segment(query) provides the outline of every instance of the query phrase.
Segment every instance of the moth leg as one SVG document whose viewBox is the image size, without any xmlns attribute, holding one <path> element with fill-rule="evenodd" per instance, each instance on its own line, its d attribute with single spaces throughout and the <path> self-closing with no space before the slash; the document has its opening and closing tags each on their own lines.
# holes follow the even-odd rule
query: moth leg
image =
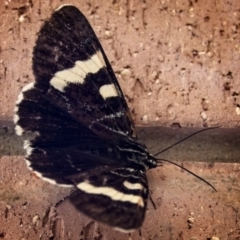
<svg viewBox="0 0 240 240">
<path fill-rule="evenodd" d="M 77 189 L 73 189 L 70 193 L 61 199 L 56 203 L 55 203 L 54 207 L 56 208 L 63 202 L 73 194 Z"/>
<path fill-rule="evenodd" d="M 153 200 L 151 196 L 151 191 L 149 191 L 149 197 L 150 201 L 152 204 L 154 209 L 156 210 L 156 208 L 157 210 L 156 205 Z"/>
</svg>

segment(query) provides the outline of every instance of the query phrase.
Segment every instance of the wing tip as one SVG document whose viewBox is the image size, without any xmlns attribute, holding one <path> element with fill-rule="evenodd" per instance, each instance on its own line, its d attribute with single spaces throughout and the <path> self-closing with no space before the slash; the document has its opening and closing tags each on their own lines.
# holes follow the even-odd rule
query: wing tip
<svg viewBox="0 0 240 240">
<path fill-rule="evenodd" d="M 57 12 L 61 10 L 62 8 L 70 6 L 71 7 L 76 7 L 74 5 L 66 3 L 67 4 L 63 4 L 58 7 L 53 11 L 56 12 Z"/>
</svg>

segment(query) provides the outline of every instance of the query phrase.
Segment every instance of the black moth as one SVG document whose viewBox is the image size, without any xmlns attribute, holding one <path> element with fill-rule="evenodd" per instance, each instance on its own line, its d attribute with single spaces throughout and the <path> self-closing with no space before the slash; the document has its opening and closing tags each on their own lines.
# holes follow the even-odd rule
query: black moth
<svg viewBox="0 0 240 240">
<path fill-rule="evenodd" d="M 128 107 L 118 82 L 102 48 L 94 32 L 85 17 L 75 6 L 65 5 L 57 9 L 41 28 L 33 52 L 33 71 L 36 81 L 25 86 L 20 94 L 16 103 L 14 120 L 16 132 L 19 136 L 28 131 L 36 133 L 33 140 L 25 140 L 24 145 L 26 152 L 26 162 L 29 168 L 42 178 L 52 183 L 68 187 L 73 187 L 77 189 L 68 197 L 73 205 L 80 211 L 95 220 L 109 225 L 119 230 L 128 232 L 139 228 L 143 223 L 148 196 L 148 185 L 146 177 L 146 171 L 157 166 L 157 160 L 149 153 L 144 145 L 139 143 L 134 133 L 134 127 Z"/>
</svg>

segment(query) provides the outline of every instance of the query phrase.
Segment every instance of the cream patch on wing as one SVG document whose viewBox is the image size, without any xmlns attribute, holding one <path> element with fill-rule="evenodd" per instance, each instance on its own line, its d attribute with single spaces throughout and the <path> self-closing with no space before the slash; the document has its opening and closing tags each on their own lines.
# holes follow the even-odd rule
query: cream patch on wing
<svg viewBox="0 0 240 240">
<path fill-rule="evenodd" d="M 128 202 L 135 204 L 137 204 L 142 207 L 144 207 L 144 202 L 142 197 L 138 195 L 128 194 L 121 192 L 111 187 L 107 187 L 95 186 L 86 181 L 77 184 L 77 188 L 83 191 L 84 192 L 91 194 L 102 195 L 109 197 L 113 200 L 115 201 Z"/>
<path fill-rule="evenodd" d="M 76 61 L 74 67 L 60 71 L 55 73 L 52 79 L 50 80 L 50 84 L 56 89 L 62 92 L 64 92 L 64 88 L 70 83 L 83 84 L 87 75 L 91 73 L 93 74 L 98 72 L 101 69 L 106 66 L 101 52 L 97 51 L 91 58 L 85 61 Z"/>
</svg>

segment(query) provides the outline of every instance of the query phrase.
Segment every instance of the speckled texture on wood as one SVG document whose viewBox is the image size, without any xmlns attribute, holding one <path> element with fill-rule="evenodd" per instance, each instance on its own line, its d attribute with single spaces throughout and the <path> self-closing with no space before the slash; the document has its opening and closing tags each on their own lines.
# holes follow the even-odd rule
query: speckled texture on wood
<svg viewBox="0 0 240 240">
<path fill-rule="evenodd" d="M 93 26 L 118 77 L 133 114 L 134 122 L 138 124 L 170 126 L 175 122 L 183 126 L 193 126 L 200 127 L 220 124 L 230 127 L 239 126 L 240 113 L 239 58 L 239 10 L 240 1 L 148 1 L 144 3 L 140 1 L 86 1 L 68 0 L 84 12 Z M 140 232 L 135 232 L 131 236 L 113 231 L 107 227 L 95 223 L 81 215 L 66 201 L 55 210 L 51 206 L 68 193 L 66 189 L 58 188 L 39 179 L 28 170 L 22 157 L 0 157 L 0 238 L 5 240 L 19 239 L 23 240 L 52 239 L 70 240 L 81 239 L 147 239 L 151 240 L 186 239 L 204 240 L 211 239 L 235 240 L 240 239 L 239 164 L 218 163 L 209 165 L 205 163 L 183 163 L 186 167 L 210 181 L 218 189 L 216 194 L 203 183 L 174 167 L 169 165 L 151 171 L 148 175 L 152 197 L 157 206 L 156 211 L 149 202 L 146 220 Z M 0 3 L 0 119 L 11 119 L 13 106 L 20 90 L 26 83 L 33 81 L 31 69 L 31 54 L 37 33 L 44 19 L 50 15 L 54 8 L 64 2 L 59 0 L 47 1 L 29 1 L 5 0 L 6 5 Z"/>
<path fill-rule="evenodd" d="M 213 165 L 204 163 L 184 163 L 184 166 L 208 180 L 217 188 L 218 192 L 213 192 L 211 188 L 202 182 L 190 175 L 168 164 L 148 172 L 148 176 L 151 194 L 153 200 L 156 205 L 156 210 L 149 201 L 145 221 L 140 231 L 135 232 L 130 235 L 114 231 L 108 227 L 97 223 L 89 219 L 77 212 L 73 206 L 66 200 L 55 209 L 52 206 L 69 192 L 69 189 L 56 187 L 39 179 L 27 169 L 22 157 L 17 158 L 9 157 L 2 157 L 0 160 L 1 164 L 0 173 L 1 178 L 0 185 L 0 233 L 1 239 L 8 240 L 18 239 L 25 240 L 35 240 L 39 239 L 46 240 L 51 239 L 68 240 L 77 240 L 81 239 L 86 240 L 107 240 L 111 239 L 120 240 L 132 239 L 133 240 L 165 240 L 176 239 L 183 240 L 187 239 L 204 240 L 212 239 L 215 236 L 222 240 L 238 240 L 240 237 L 240 196 L 239 192 L 240 186 L 239 180 L 240 174 L 240 164 L 235 164 L 217 163 Z"/>
<path fill-rule="evenodd" d="M 172 1 L 149 1 L 145 2 L 128 0 L 118 1 L 86 1 L 69 0 L 68 3 L 76 4 L 88 18 L 100 39 L 108 57 L 113 66 L 132 111 L 135 123 L 139 125 L 153 125 L 170 126 L 176 122 L 183 126 L 211 126 L 220 124 L 228 127 L 239 126 L 240 114 L 240 74 L 239 70 L 240 54 L 239 35 L 240 1 L 234 1 Z M 1 48 L 0 65 L 0 119 L 11 119 L 13 106 L 21 87 L 33 80 L 31 69 L 31 54 L 37 33 L 44 19 L 50 16 L 51 12 L 64 2 L 58 0 L 52 1 L 18 1 L 14 0 L 0 5 L 1 20 L 0 27 L 0 44 Z"/>
</svg>

